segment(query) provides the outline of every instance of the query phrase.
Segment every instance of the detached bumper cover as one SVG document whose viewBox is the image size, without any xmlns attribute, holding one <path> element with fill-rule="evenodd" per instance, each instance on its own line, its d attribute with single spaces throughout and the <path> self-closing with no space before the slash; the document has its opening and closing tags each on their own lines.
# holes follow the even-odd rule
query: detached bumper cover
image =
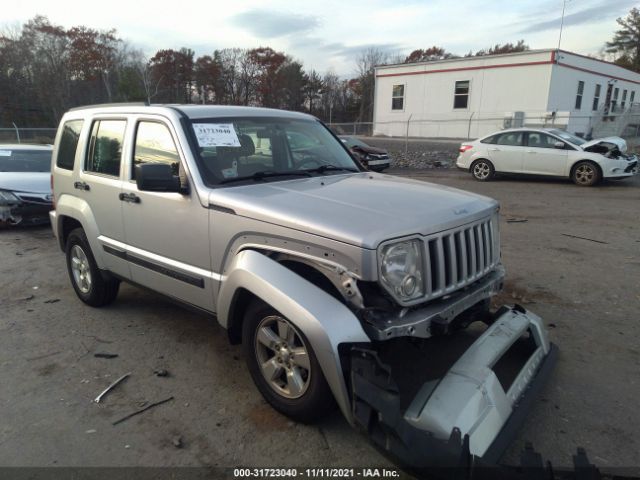
<svg viewBox="0 0 640 480">
<path fill-rule="evenodd" d="M 405 412 L 401 411 L 398 387 L 392 378 L 390 369 L 382 363 L 374 351 L 356 347 L 352 348 L 351 369 L 353 417 L 356 424 L 367 433 L 376 446 L 385 451 L 407 468 L 436 468 L 460 465 L 461 456 L 475 456 L 479 462 L 489 465 L 498 461 L 512 440 L 555 362 L 557 350 L 548 341 L 540 318 L 520 307 L 502 308 L 494 322 L 455 363 L 439 381 L 425 383 Z M 528 342 L 535 342 L 532 352 L 505 391 L 493 368 L 513 343 L 526 336 Z"/>
</svg>

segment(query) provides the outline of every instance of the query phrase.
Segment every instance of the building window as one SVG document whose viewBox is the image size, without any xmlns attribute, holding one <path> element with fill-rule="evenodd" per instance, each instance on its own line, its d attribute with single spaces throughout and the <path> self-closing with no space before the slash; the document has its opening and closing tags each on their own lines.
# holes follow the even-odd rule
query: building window
<svg viewBox="0 0 640 480">
<path fill-rule="evenodd" d="M 582 99 L 584 91 L 584 81 L 579 81 L 578 84 L 577 93 L 575 103 L 575 107 L 576 111 L 581 109 Z"/>
<path fill-rule="evenodd" d="M 404 95 L 405 85 L 393 85 L 392 90 L 392 110 L 404 110 Z"/>
<path fill-rule="evenodd" d="M 596 83 L 595 87 L 594 100 L 593 98 L 592 110 L 595 111 L 598 109 L 599 102 L 601 91 L 601 85 Z"/>
<path fill-rule="evenodd" d="M 615 88 L 614 91 L 613 98 L 611 102 L 611 111 L 614 112 L 615 112 L 617 108 L 617 104 L 619 92 L 619 88 Z"/>
<path fill-rule="evenodd" d="M 625 108 L 627 96 L 628 91 L 626 89 L 624 90 L 623 91 L 621 103 L 621 109 L 624 110 Z"/>
<path fill-rule="evenodd" d="M 455 81 L 454 102 L 454 109 L 466 109 L 468 106 L 469 93 L 470 81 L 466 80 L 466 81 Z"/>
<path fill-rule="evenodd" d="M 635 98 L 635 91 L 632 91 L 630 95 L 630 106 L 632 106 L 634 102 Z"/>
</svg>

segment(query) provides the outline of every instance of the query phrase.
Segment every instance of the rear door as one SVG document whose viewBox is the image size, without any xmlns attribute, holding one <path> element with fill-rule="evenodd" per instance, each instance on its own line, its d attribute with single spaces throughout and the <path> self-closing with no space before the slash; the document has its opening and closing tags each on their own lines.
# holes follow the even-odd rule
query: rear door
<svg viewBox="0 0 640 480">
<path fill-rule="evenodd" d="M 530 131 L 526 133 L 526 146 L 524 150 L 523 161 L 523 173 L 534 174 L 559 176 L 564 175 L 567 169 L 568 150 L 561 148 L 556 148 L 555 144 L 561 140 L 545 133 L 537 131 Z"/>
<path fill-rule="evenodd" d="M 140 116 L 134 122 L 130 143 L 132 147 L 128 156 L 121 200 L 126 237 L 127 253 L 133 281 L 154 290 L 207 310 L 213 310 L 213 295 L 208 222 L 209 210 L 200 203 L 194 188 L 185 193 L 140 191 L 135 183 L 135 166 L 149 162 L 170 164 L 174 170 L 174 174 L 186 178 L 183 153 L 172 125 L 162 117 Z"/>
<path fill-rule="evenodd" d="M 523 131 L 507 132 L 497 135 L 495 143 L 487 145 L 487 149 L 489 158 L 498 172 L 507 172 L 520 173 L 522 169 L 524 133 Z"/>
<path fill-rule="evenodd" d="M 78 196 L 86 201 L 90 208 L 90 213 L 94 217 L 98 228 L 100 245 L 107 254 L 103 256 L 107 269 L 125 278 L 130 278 L 129 266 L 118 247 L 125 239 L 121 203 L 118 199 L 122 189 L 122 166 L 124 139 L 127 126 L 127 118 L 96 118 L 92 121 L 88 145 L 78 177 L 73 184 Z"/>
</svg>

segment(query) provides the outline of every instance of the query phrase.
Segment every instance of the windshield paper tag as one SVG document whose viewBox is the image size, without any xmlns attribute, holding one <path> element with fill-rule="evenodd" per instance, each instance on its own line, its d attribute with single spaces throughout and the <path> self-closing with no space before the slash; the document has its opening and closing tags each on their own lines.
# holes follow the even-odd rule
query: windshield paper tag
<svg viewBox="0 0 640 480">
<path fill-rule="evenodd" d="M 12 155 L 12 151 L 8 150 L 0 150 L 0 156 L 3 157 L 10 157 Z"/>
<path fill-rule="evenodd" d="M 202 124 L 192 124 L 200 147 L 217 147 L 221 146 L 232 147 L 241 147 L 240 143 L 234 128 L 233 124 L 215 124 L 206 123 Z"/>
</svg>

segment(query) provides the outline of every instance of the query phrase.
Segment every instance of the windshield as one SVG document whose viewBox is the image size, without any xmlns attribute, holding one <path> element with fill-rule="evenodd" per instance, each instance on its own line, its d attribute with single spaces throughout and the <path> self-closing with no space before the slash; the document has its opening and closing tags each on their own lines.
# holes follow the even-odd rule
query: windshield
<svg viewBox="0 0 640 480">
<path fill-rule="evenodd" d="M 207 184 L 216 185 L 240 182 L 284 180 L 311 175 L 326 175 L 360 170 L 348 153 L 322 124 L 313 120 L 251 117 L 235 118 L 195 119 L 191 122 L 198 145 L 197 157 L 203 179 Z"/>
<path fill-rule="evenodd" d="M 9 148 L 4 149 L 0 145 L 0 172 L 49 172 L 51 169 L 51 160 L 52 152 L 47 150 L 13 150 Z"/>
<path fill-rule="evenodd" d="M 581 145 L 587 142 L 583 139 L 567 132 L 562 130 L 550 130 L 550 132 L 559 137 L 575 145 Z"/>
<path fill-rule="evenodd" d="M 344 137 L 340 137 L 342 141 L 347 147 L 352 148 L 356 146 L 365 147 L 369 146 L 356 138 L 352 137 L 342 136 Z"/>
</svg>

